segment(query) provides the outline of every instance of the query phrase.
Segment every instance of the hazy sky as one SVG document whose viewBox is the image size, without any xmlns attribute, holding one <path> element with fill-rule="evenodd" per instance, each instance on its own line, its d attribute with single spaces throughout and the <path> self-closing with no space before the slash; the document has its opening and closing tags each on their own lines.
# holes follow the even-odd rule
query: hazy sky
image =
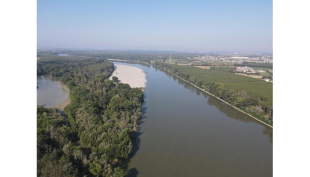
<svg viewBox="0 0 310 177">
<path fill-rule="evenodd" d="M 169 0 L 160 1 L 132 0 L 38 0 L 38 27 L 38 48 L 69 48 L 102 49 L 137 50 L 172 50 L 203 51 L 207 52 L 218 51 L 245 52 L 272 52 L 272 0 L 189 0 L 185 1 Z"/>
</svg>

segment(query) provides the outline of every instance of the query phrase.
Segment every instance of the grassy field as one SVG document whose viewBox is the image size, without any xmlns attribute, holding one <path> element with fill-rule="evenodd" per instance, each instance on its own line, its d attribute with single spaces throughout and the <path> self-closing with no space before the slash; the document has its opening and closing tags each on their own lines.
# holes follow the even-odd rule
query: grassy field
<svg viewBox="0 0 310 177">
<path fill-rule="evenodd" d="M 207 69 L 207 70 L 211 68 L 210 66 L 194 66 L 201 69 Z"/>
<path fill-rule="evenodd" d="M 270 68 L 256 67 L 252 67 L 253 69 L 258 70 L 269 71 L 270 69 Z"/>
<path fill-rule="evenodd" d="M 188 66 L 172 65 L 168 65 L 179 70 L 180 71 L 190 75 L 190 76 L 207 83 L 215 82 L 222 83 L 227 87 L 238 90 L 244 90 L 249 94 L 254 97 L 259 98 L 263 98 L 270 107 L 272 104 L 272 96 L 273 98 L 272 91 L 273 86 L 272 84 L 259 79 L 256 79 L 239 75 L 232 73 L 227 69 L 212 69 L 208 70 L 204 69 L 200 69 L 196 67 L 192 66 Z"/>
<path fill-rule="evenodd" d="M 235 73 L 235 74 L 247 77 L 249 77 L 257 79 L 262 79 L 263 76 L 261 75 L 249 75 L 241 73 Z"/>
<path fill-rule="evenodd" d="M 234 64 L 234 66 L 242 66 L 240 67 L 245 66 L 251 67 L 262 68 L 267 68 L 271 69 L 273 68 L 273 64 L 271 63 L 252 63 L 244 62 L 241 64 Z"/>
<path fill-rule="evenodd" d="M 171 64 L 179 63 L 177 64 L 193 64 L 187 59 L 178 59 L 174 58 L 174 60 L 172 57 Z M 168 58 L 169 59 L 165 59 L 165 63 L 170 64 L 170 59 Z M 157 62 L 163 62 L 163 59 L 156 59 Z"/>
</svg>

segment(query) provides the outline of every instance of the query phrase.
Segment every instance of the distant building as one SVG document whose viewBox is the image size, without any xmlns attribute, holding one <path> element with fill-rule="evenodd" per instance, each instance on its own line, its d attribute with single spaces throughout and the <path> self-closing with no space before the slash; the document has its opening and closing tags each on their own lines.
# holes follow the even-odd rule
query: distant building
<svg viewBox="0 0 310 177">
<path fill-rule="evenodd" d="M 264 81 L 269 82 L 273 82 L 269 79 L 264 79 Z"/>
<path fill-rule="evenodd" d="M 261 73 L 265 73 L 266 71 L 261 70 L 257 70 L 257 72 Z"/>
<path fill-rule="evenodd" d="M 179 63 L 176 65 L 192 65 L 190 64 L 183 64 Z"/>
<path fill-rule="evenodd" d="M 248 57 L 231 57 L 229 58 L 236 59 L 248 59 Z"/>
<path fill-rule="evenodd" d="M 243 73 L 256 73 L 255 70 L 250 67 L 244 66 L 246 67 L 238 67 L 236 68 L 236 72 Z"/>
</svg>

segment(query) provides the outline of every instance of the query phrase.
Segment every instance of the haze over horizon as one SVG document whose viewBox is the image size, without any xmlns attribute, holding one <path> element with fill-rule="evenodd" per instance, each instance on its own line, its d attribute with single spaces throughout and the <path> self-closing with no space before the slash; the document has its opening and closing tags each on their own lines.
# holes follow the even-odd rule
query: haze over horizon
<svg viewBox="0 0 310 177">
<path fill-rule="evenodd" d="M 61 1 L 57 0 L 51 1 L 38 0 L 38 13 L 37 30 L 38 36 L 37 40 L 38 44 L 38 48 L 60 48 L 83 49 L 106 50 L 164 50 L 197 51 L 207 52 L 216 51 L 245 52 L 261 52 L 272 53 L 272 0 L 255 0 L 251 1 L 241 0 L 232 2 L 228 0 L 212 1 L 190 1 L 186 2 L 170 1 L 159 1 L 149 2 L 137 0 L 135 1 L 100 1 L 95 0 L 90 2 L 86 1 Z"/>
</svg>

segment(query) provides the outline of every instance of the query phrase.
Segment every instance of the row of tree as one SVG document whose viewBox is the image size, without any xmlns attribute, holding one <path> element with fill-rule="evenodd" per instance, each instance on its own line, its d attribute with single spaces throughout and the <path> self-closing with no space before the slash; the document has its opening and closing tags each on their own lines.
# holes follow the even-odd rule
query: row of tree
<svg viewBox="0 0 310 177">
<path fill-rule="evenodd" d="M 113 71 L 113 64 L 104 60 L 96 60 L 95 64 L 93 60 L 77 61 L 72 60 L 68 65 L 54 67 L 52 63 L 59 63 L 60 61 L 55 62 L 48 63 L 48 66 L 55 69 L 48 72 L 51 74 L 61 71 L 67 71 L 62 74 L 61 81 L 67 85 L 70 89 L 70 93 L 71 103 L 64 108 L 65 118 L 55 109 L 49 109 L 38 106 L 38 112 L 37 116 L 38 122 L 38 176 L 127 176 L 127 166 L 132 148 L 138 128 L 138 123 L 141 116 L 141 107 L 143 100 L 143 90 L 136 88 L 132 88 L 127 84 L 118 83 L 118 79 L 110 80 L 108 78 Z M 69 65 L 73 67 L 66 68 Z"/>
<path fill-rule="evenodd" d="M 270 97 L 269 91 L 273 92 L 272 91 L 272 87 L 267 83 L 263 81 L 257 80 L 251 78 L 239 77 L 242 79 L 249 79 L 247 80 L 240 80 L 237 75 L 230 73 L 229 70 L 221 71 L 224 69 L 203 70 L 196 68 L 192 66 L 182 66 L 170 65 L 163 63 L 155 63 L 154 65 L 164 69 L 166 72 L 174 74 L 190 82 L 222 99 L 231 104 L 239 108 L 265 122 L 272 125 L 273 121 L 272 94 L 272 92 Z"/>
</svg>

